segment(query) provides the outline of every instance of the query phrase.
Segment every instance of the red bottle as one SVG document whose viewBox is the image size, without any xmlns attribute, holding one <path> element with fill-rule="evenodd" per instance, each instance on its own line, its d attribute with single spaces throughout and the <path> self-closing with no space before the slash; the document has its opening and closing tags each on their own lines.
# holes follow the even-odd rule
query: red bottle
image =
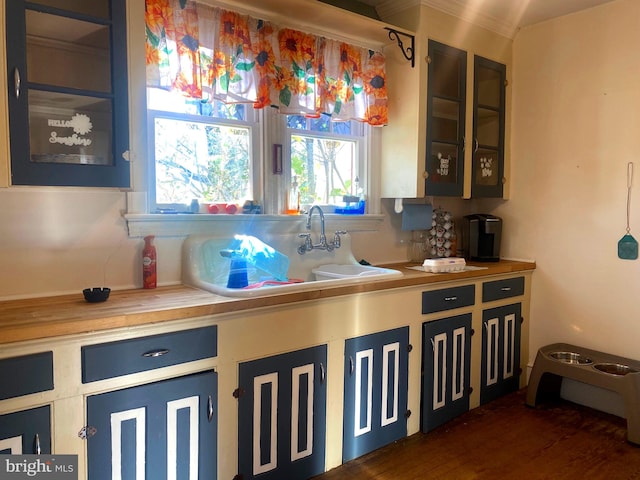
<svg viewBox="0 0 640 480">
<path fill-rule="evenodd" d="M 143 265 L 143 288 L 148 289 L 156 288 L 157 284 L 156 263 L 157 254 L 156 249 L 152 242 L 153 242 L 154 236 L 146 236 L 144 238 L 145 244 L 142 255 Z"/>
</svg>

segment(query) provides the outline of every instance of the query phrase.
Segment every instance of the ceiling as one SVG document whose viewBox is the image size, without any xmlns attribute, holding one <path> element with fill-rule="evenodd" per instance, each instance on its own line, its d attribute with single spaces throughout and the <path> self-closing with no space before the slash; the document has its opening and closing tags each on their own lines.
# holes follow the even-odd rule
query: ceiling
<svg viewBox="0 0 640 480">
<path fill-rule="evenodd" d="M 472 22 L 506 36 L 513 37 L 520 28 L 610 2 L 615 0 L 416 0 L 415 4 L 420 3 Z M 358 0 L 361 2 L 375 7 L 382 18 L 384 18 L 383 10 L 391 8 L 398 0 Z M 401 0 L 397 3 L 407 3 Z"/>
</svg>

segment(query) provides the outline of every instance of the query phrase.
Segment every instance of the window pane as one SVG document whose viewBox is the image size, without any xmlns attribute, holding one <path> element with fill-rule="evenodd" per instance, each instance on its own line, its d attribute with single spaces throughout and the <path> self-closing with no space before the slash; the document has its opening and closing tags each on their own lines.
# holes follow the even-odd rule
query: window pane
<svg viewBox="0 0 640 480">
<path fill-rule="evenodd" d="M 501 73 L 502 72 L 488 68 L 478 67 L 477 76 L 476 80 L 477 84 L 477 100 L 479 104 L 496 108 L 500 108 L 501 94 L 503 87 Z"/>
<path fill-rule="evenodd" d="M 111 92 L 109 28 L 105 26 L 64 17 L 31 11 L 26 11 L 27 44 L 27 75 L 30 82 L 104 92 Z"/>
<path fill-rule="evenodd" d="M 240 203 L 252 197 L 250 160 L 251 156 L 251 130 L 246 127 L 233 126 L 157 117 L 154 122 L 155 132 L 156 200 L 157 204 L 176 203 L 189 203 L 191 199 L 202 199 L 209 202 Z"/>
<path fill-rule="evenodd" d="M 211 116 L 218 118 L 237 120 L 242 121 L 246 119 L 246 105 L 242 104 L 226 104 L 215 100 L 212 110 Z M 207 115 L 205 106 L 207 107 L 212 104 L 200 102 L 201 115 Z"/>
<path fill-rule="evenodd" d="M 28 90 L 29 104 L 30 153 L 32 162 L 113 165 L 112 144 L 112 105 L 110 100 L 98 98 L 34 90 Z"/>
<path fill-rule="evenodd" d="M 429 171 L 433 172 L 430 176 L 430 180 L 434 183 L 457 183 L 458 176 L 457 173 L 457 159 L 458 149 L 457 145 L 444 144 L 434 143 L 432 144 L 431 165 Z"/>
<path fill-rule="evenodd" d="M 215 118 L 245 121 L 247 117 L 247 106 L 244 104 L 228 104 L 218 101 L 209 102 L 205 100 L 187 98 L 180 94 L 173 92 L 157 88 L 147 88 L 147 108 L 150 110 L 198 115 Z"/>
<path fill-rule="evenodd" d="M 459 119 L 460 103 L 455 101 L 449 101 L 435 97 L 433 98 L 432 129 L 432 138 L 436 141 L 445 141 L 454 143 L 458 141 L 459 129 Z"/>
<path fill-rule="evenodd" d="M 331 125 L 333 125 L 333 132 L 337 134 L 344 135 L 351 135 L 352 133 L 351 122 L 335 122 Z"/>
<path fill-rule="evenodd" d="M 479 144 L 483 145 L 496 147 L 499 145 L 500 121 L 499 112 L 497 111 L 480 108 L 477 109 L 477 139 Z"/>
<path fill-rule="evenodd" d="M 296 129 L 305 130 L 307 126 L 307 120 L 304 116 L 294 115 L 287 115 L 287 127 L 289 128 Z"/>
<path fill-rule="evenodd" d="M 479 149 L 474 156 L 474 180 L 476 185 L 491 186 L 499 185 L 499 155 L 497 151 L 488 149 Z"/>
<path fill-rule="evenodd" d="M 326 115 L 322 115 L 321 117 L 309 120 L 311 124 L 310 127 L 310 131 L 323 132 L 327 132 L 331 131 L 330 126 L 330 118 Z"/>
<path fill-rule="evenodd" d="M 302 204 L 332 204 L 341 203 L 343 195 L 356 195 L 357 160 L 356 153 L 358 144 L 354 141 L 298 135 L 291 135 L 291 175 L 297 177 L 299 185 Z"/>
<path fill-rule="evenodd" d="M 433 77 L 429 79 L 433 89 L 433 94 L 439 96 L 453 98 L 457 98 L 460 96 L 461 88 L 460 82 L 461 72 L 464 68 L 461 58 L 457 55 L 453 55 L 443 52 L 437 51 L 432 54 L 432 60 L 433 64 L 431 70 Z"/>
</svg>

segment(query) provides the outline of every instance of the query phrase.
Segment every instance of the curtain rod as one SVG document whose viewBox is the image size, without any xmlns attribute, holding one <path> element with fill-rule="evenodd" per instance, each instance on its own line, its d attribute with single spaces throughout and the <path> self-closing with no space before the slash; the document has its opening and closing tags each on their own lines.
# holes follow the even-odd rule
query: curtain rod
<svg viewBox="0 0 640 480">
<path fill-rule="evenodd" d="M 301 30 L 305 33 L 313 34 L 334 40 L 352 44 L 360 47 L 382 52 L 383 48 L 396 42 L 389 41 L 386 30 L 387 24 L 371 19 L 367 19 L 367 22 L 374 22 L 380 24 L 371 28 L 372 33 L 378 27 L 380 32 L 379 39 L 374 40 L 360 36 L 354 35 L 345 35 L 344 32 L 340 32 L 325 28 L 316 24 L 296 19 L 293 22 L 290 15 L 282 14 L 262 8 L 251 6 L 247 7 L 246 1 L 241 6 L 232 1 L 218 0 L 194 0 L 199 3 L 214 7 L 231 10 L 239 13 L 251 16 L 257 19 L 268 21 L 282 28 L 290 28 L 296 30 Z M 360 20 L 360 15 L 347 11 L 343 11 L 347 14 L 355 15 Z M 318 4 L 324 7 L 330 5 L 322 4 Z"/>
</svg>

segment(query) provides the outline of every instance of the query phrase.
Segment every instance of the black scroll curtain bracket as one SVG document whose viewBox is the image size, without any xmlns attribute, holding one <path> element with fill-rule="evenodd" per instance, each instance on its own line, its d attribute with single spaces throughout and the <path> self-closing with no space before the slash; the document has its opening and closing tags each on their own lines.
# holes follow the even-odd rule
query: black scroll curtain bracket
<svg viewBox="0 0 640 480">
<path fill-rule="evenodd" d="M 411 62 L 411 68 L 415 67 L 415 54 L 414 50 L 415 46 L 415 36 L 402 32 L 396 30 L 388 27 L 383 27 L 389 32 L 388 34 L 389 38 L 396 41 L 398 46 L 401 50 L 405 58 Z M 405 46 L 401 37 L 406 37 L 406 39 L 410 39 L 410 46 L 405 47 Z"/>
</svg>

